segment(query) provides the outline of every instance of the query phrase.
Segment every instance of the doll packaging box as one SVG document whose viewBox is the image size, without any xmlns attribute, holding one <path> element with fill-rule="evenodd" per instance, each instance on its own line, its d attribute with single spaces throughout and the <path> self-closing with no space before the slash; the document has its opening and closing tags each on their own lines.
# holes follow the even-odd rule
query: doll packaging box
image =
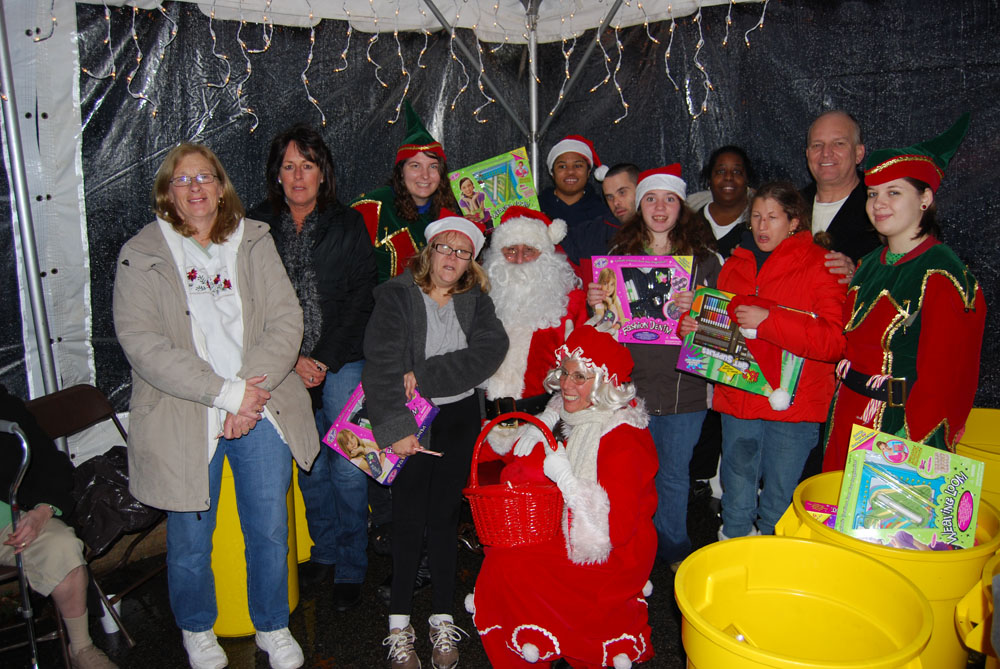
<svg viewBox="0 0 1000 669">
<path fill-rule="evenodd" d="M 378 482 L 387 486 L 392 484 L 407 459 L 393 453 L 390 445 L 380 449 L 374 439 L 366 409 L 364 391 L 360 383 L 350 397 L 344 408 L 324 437 L 322 441 L 339 454 Z M 425 434 L 439 410 L 435 405 L 415 392 L 414 398 L 405 404 L 413 414 L 418 426 L 415 436 L 419 439 Z"/>
<path fill-rule="evenodd" d="M 594 281 L 607 290 L 610 298 L 594 306 L 595 314 L 612 325 L 611 332 L 620 343 L 679 345 L 681 340 L 676 333 L 678 322 L 684 314 L 674 300 L 675 294 L 689 289 L 693 256 L 593 256 L 592 261 Z"/>
<path fill-rule="evenodd" d="M 973 547 L 985 464 L 979 461 L 868 428 L 855 425 L 852 432 L 838 507 L 836 530 L 860 539 L 893 547 L 926 550 L 943 550 Z"/>
</svg>

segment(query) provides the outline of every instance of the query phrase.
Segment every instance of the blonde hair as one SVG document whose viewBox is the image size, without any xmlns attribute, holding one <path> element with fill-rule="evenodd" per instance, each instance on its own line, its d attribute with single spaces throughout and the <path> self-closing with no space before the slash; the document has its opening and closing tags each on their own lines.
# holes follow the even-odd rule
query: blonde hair
<svg viewBox="0 0 1000 669">
<path fill-rule="evenodd" d="M 487 294 L 490 289 L 490 283 L 486 273 L 474 258 L 471 258 L 465 272 L 454 287 L 449 291 L 449 295 L 465 293 L 478 285 L 482 293 Z M 430 274 L 431 266 L 431 254 L 435 253 L 428 239 L 428 244 L 415 256 L 410 260 L 410 268 L 415 282 L 423 292 L 429 294 L 433 287 Z M 448 234 L 462 234 L 447 229 L 434 238 L 441 237 Z"/>
<path fill-rule="evenodd" d="M 244 208 L 218 157 L 207 146 L 191 143 L 181 143 L 169 152 L 156 173 L 152 195 L 155 214 L 172 225 L 177 232 L 185 236 L 191 236 L 194 231 L 178 214 L 169 197 L 171 179 L 178 163 L 189 155 L 198 154 L 210 163 L 221 190 L 221 194 L 215 220 L 209 237 L 213 243 L 222 243 L 232 234 L 245 214 Z"/>
</svg>

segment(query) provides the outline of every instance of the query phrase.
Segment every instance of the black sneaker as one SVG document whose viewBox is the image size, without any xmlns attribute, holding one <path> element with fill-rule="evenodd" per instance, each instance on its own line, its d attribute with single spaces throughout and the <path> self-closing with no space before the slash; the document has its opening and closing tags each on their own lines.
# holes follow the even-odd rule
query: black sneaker
<svg viewBox="0 0 1000 669">
<path fill-rule="evenodd" d="M 315 562 L 310 560 L 298 566 L 298 573 L 300 586 L 314 587 L 333 580 L 335 572 L 335 565 Z"/>
<path fill-rule="evenodd" d="M 361 599 L 362 584 L 358 583 L 335 583 L 333 590 L 333 605 L 336 610 L 340 612 L 345 612 L 352 609 L 360 603 Z"/>
</svg>

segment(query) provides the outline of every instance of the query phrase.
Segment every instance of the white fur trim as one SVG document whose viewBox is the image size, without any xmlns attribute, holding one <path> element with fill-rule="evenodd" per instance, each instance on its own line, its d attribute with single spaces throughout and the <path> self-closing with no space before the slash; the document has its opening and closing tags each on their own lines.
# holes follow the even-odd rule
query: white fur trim
<svg viewBox="0 0 1000 669">
<path fill-rule="evenodd" d="M 578 140 L 566 138 L 556 143 L 547 155 L 546 162 L 550 175 L 553 171 L 554 163 L 560 155 L 569 152 L 575 152 L 581 154 L 587 159 L 590 166 L 592 167 L 594 163 L 594 157 L 590 147 L 586 144 Z"/>
<path fill-rule="evenodd" d="M 632 661 L 622 652 L 614 657 L 613 661 L 613 665 L 614 669 L 631 669 L 632 665 Z"/>
<path fill-rule="evenodd" d="M 425 229 L 425 237 L 429 245 L 434 237 L 444 232 L 450 231 L 454 231 L 467 236 L 474 246 L 474 253 L 473 257 L 478 256 L 483 247 L 485 242 L 485 238 L 481 230 L 471 221 L 463 217 L 455 216 L 447 216 L 431 223 Z"/>
<path fill-rule="evenodd" d="M 791 401 L 790 393 L 783 388 L 779 388 L 771 392 L 768 398 L 771 408 L 776 411 L 784 411 L 789 408 Z"/>
<path fill-rule="evenodd" d="M 594 177 L 598 182 L 602 182 L 605 178 L 609 170 L 609 166 L 603 164 L 593 169 L 593 173 Z"/>
<path fill-rule="evenodd" d="M 538 647 L 533 644 L 527 643 L 522 646 L 522 656 L 525 661 L 532 664 L 536 663 L 539 659 L 540 653 Z"/>
<path fill-rule="evenodd" d="M 604 563 L 610 554 L 611 547 L 609 524 L 610 501 L 605 490 L 596 482 L 578 479 L 572 495 L 564 495 L 565 506 L 563 511 L 562 526 L 569 559 L 576 564 Z"/>
<path fill-rule="evenodd" d="M 495 373 L 486 381 L 485 392 L 488 400 L 503 397 L 521 398 L 524 390 L 524 378 L 527 367 L 527 360 L 531 342 L 534 332 L 531 328 L 521 325 L 506 325 L 509 342 L 509 347 L 502 363 Z"/>
<path fill-rule="evenodd" d="M 643 597 L 648 597 L 652 594 L 653 590 L 653 584 L 648 579 L 646 583 L 643 587 L 642 591 Z"/>
<path fill-rule="evenodd" d="M 673 175 L 663 174 L 653 174 L 644 178 L 637 183 L 635 196 L 637 209 L 639 208 L 642 198 L 645 194 L 653 190 L 665 190 L 677 194 L 682 200 L 686 200 L 686 182 L 679 177 Z"/>
<path fill-rule="evenodd" d="M 476 612 L 474 597 L 474 591 L 467 594 L 464 600 L 464 605 L 466 610 L 470 615 L 474 615 Z"/>
<path fill-rule="evenodd" d="M 488 435 L 488 442 L 493 450 L 497 455 L 504 456 L 510 452 L 516 442 L 518 437 L 518 433 L 516 428 L 499 425 L 495 425 Z"/>
</svg>

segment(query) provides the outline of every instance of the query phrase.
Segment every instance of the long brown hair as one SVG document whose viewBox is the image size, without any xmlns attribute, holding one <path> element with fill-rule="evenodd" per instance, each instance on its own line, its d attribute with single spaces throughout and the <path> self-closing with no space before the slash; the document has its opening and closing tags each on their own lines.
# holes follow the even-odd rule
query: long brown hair
<svg viewBox="0 0 1000 669">
<path fill-rule="evenodd" d="M 170 181 L 178 163 L 188 155 L 199 154 L 211 164 L 215 176 L 221 187 L 221 194 L 215 219 L 210 234 L 210 240 L 214 243 L 222 243 L 235 231 L 245 214 L 244 208 L 220 161 L 213 151 L 204 145 L 191 143 L 181 143 L 168 153 L 156 174 L 152 195 L 155 214 L 169 223 L 180 235 L 190 236 L 195 232 L 186 222 L 181 219 L 169 198 Z"/>
<path fill-rule="evenodd" d="M 394 205 L 399 216 L 405 220 L 410 221 L 418 220 L 419 212 L 417 206 L 406 186 L 403 174 L 403 167 L 406 161 L 402 160 L 396 163 L 393 168 L 390 180 L 390 185 L 394 194 Z M 454 212 L 459 211 L 459 206 L 451 190 L 446 161 L 436 154 L 424 150 L 423 154 L 438 161 L 440 169 L 440 181 L 437 189 L 430 199 L 431 207 L 429 211 L 432 220 L 439 218 L 439 214 L 442 207 Z"/>
<path fill-rule="evenodd" d="M 703 257 L 711 253 L 715 244 L 709 237 L 708 232 L 700 217 L 689 208 L 686 202 L 682 200 L 677 222 L 668 234 L 672 255 L 691 255 Z M 643 221 L 640 202 L 634 215 L 623 224 L 610 243 L 610 247 L 617 255 L 641 255 L 645 253 L 644 249 L 652 245 L 652 237 Z"/>
<path fill-rule="evenodd" d="M 429 239 L 428 244 L 416 255 L 410 261 L 410 269 L 415 282 L 425 294 L 429 294 L 434 286 L 430 275 L 431 267 L 431 254 L 435 253 Z M 477 285 L 484 294 L 488 293 L 490 289 L 490 284 L 486 273 L 474 258 L 471 258 L 465 272 L 458 282 L 448 294 L 452 295 L 467 292 Z M 445 231 L 438 235 L 436 238 L 449 233 Z"/>
<path fill-rule="evenodd" d="M 773 199 L 781 208 L 790 221 L 794 219 L 800 220 L 798 226 L 791 234 L 811 229 L 810 207 L 792 182 L 784 181 L 772 181 L 762 185 L 756 192 L 751 200 L 751 208 L 756 200 Z"/>
</svg>

